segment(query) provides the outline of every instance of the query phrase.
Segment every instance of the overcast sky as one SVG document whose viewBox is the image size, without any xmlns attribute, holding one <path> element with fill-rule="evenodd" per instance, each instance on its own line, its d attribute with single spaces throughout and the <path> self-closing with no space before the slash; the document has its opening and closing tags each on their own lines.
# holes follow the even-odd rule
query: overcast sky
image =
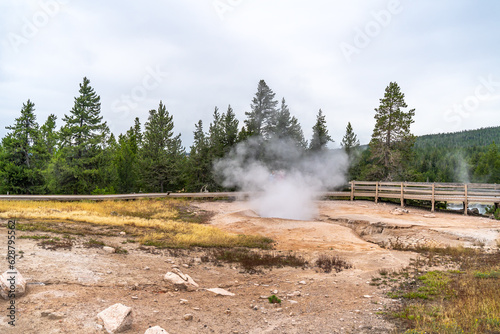
<svg viewBox="0 0 500 334">
<path fill-rule="evenodd" d="M 150 109 L 156 109 L 161 99 L 174 118 L 175 132 L 181 133 L 184 147 L 191 146 L 195 122 L 202 119 L 207 131 L 215 105 L 224 113 L 230 103 L 242 125 L 260 79 L 264 79 L 279 100 L 285 98 L 292 114 L 298 118 L 308 140 L 319 108 L 325 113 L 329 132 L 338 145 L 350 120 L 361 142 L 368 143 L 374 126 L 374 111 L 388 84 L 393 80 L 399 84 L 409 107 L 417 110 L 411 132 L 419 135 L 500 125 L 500 83 L 499 52 L 500 40 L 499 1 L 355 0 L 347 2 L 320 0 L 164 0 L 160 1 L 2 0 L 0 4 L 0 138 L 7 133 L 5 126 L 13 124 L 23 105 L 29 99 L 34 102 L 39 125 L 52 113 L 58 115 L 58 126 L 62 126 L 62 119 L 72 108 L 82 80 L 86 76 L 101 99 L 102 115 L 116 135 L 125 132 L 137 117 L 145 124 Z"/>
</svg>

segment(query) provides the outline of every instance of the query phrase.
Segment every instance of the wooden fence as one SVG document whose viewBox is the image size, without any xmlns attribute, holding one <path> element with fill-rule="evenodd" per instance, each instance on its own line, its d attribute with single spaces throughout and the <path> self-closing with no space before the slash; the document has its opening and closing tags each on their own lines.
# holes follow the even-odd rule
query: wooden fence
<svg viewBox="0 0 500 334">
<path fill-rule="evenodd" d="M 326 192 L 320 193 L 321 197 L 349 198 L 353 201 L 357 198 L 373 198 L 377 202 L 381 199 L 398 199 L 403 207 L 406 200 L 413 200 L 430 201 L 431 209 L 434 213 L 436 202 L 462 202 L 464 206 L 464 214 L 467 214 L 467 208 L 470 203 L 493 204 L 498 208 L 500 201 L 500 185 L 492 184 L 435 183 L 393 182 L 350 181 L 350 191 Z M 251 197 L 252 193 L 238 192 L 225 192 L 175 193 L 150 193 L 107 195 L 0 195 L 0 200 L 53 200 L 68 201 L 91 200 L 130 200 L 142 198 L 242 198 Z"/>
<path fill-rule="evenodd" d="M 357 181 L 350 181 L 351 201 L 357 197 L 374 198 L 375 202 L 382 198 L 393 199 L 399 199 L 402 207 L 405 205 L 405 200 L 419 200 L 431 202 L 431 211 L 434 212 L 436 202 L 462 202 L 464 205 L 464 214 L 467 214 L 467 208 L 470 203 L 494 204 L 497 208 L 500 202 L 500 185 L 494 184 L 475 184 L 453 183 L 427 183 L 405 182 L 379 182 Z"/>
</svg>

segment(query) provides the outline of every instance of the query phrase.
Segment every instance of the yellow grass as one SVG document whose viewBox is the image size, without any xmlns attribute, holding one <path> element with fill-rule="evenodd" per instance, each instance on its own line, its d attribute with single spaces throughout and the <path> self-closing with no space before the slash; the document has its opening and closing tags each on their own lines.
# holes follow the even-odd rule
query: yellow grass
<svg viewBox="0 0 500 334">
<path fill-rule="evenodd" d="M 132 226 L 138 228 L 139 234 L 142 234 L 141 243 L 164 247 L 189 247 L 193 246 L 212 247 L 232 247 L 237 246 L 260 247 L 267 247 L 272 241 L 261 237 L 236 235 L 207 225 L 174 221 L 178 216 L 177 206 L 187 204 L 178 200 L 167 199 L 165 200 L 108 201 L 94 202 L 89 201 L 71 202 L 45 201 L 0 201 L 0 218 L 9 219 L 27 220 L 37 222 L 63 222 L 69 224 L 76 222 L 99 225 L 120 226 Z"/>
</svg>

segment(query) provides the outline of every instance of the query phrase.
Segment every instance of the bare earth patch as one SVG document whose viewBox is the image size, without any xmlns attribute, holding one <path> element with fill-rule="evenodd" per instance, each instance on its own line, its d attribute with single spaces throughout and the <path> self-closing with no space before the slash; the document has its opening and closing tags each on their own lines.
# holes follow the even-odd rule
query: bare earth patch
<svg viewBox="0 0 500 334">
<path fill-rule="evenodd" d="M 21 254 L 16 266 L 29 283 L 27 295 L 17 299 L 16 328 L 7 325 L 7 301 L 0 300 L 0 333 L 104 333 L 96 325 L 96 314 L 117 302 L 132 307 L 134 320 L 132 328 L 124 333 L 144 333 L 148 327 L 159 325 L 172 334 L 179 333 L 390 333 L 394 326 L 377 313 L 398 302 L 385 296 L 388 289 L 370 285 L 371 279 L 382 270 L 396 270 L 408 265 L 418 254 L 382 248 L 378 245 L 464 245 L 469 247 L 496 248 L 499 237 L 500 223 L 489 219 L 442 213 L 430 217 L 428 211 L 410 208 L 408 213 L 397 215 L 390 213 L 398 206 L 365 202 L 319 201 L 320 216 L 311 222 L 258 217 L 245 202 L 194 202 L 200 209 L 212 212 L 211 225 L 230 232 L 262 235 L 276 240 L 274 253 L 287 255 L 291 252 L 307 260 L 309 267 L 264 269 L 259 273 L 251 274 L 237 264 L 204 262 L 207 250 L 171 250 L 140 246 L 132 236 L 115 229 L 106 234 L 98 233 L 100 226 L 90 227 L 86 235 L 73 235 L 66 240 L 72 247 L 49 249 L 40 243 L 49 239 L 18 238 L 22 236 L 46 236 L 63 240 L 63 236 L 51 232 L 17 231 L 16 250 Z M 200 284 L 194 291 L 177 290 L 163 280 L 163 275 L 177 267 Z M 353 268 L 327 273 L 313 265 L 320 256 L 337 256 L 349 263 Z M 7 230 L 5 220 L 0 229 L 0 253 L 7 254 Z M 87 247 L 90 238 L 123 251 L 119 253 L 110 253 L 100 247 Z M 236 295 L 232 296 L 216 296 L 209 288 L 222 288 Z M 267 297 L 275 294 L 282 303 L 270 303 Z M 183 319 L 187 313 L 194 315 L 192 320 Z M 5 261 L 0 271 L 8 270 Z"/>
</svg>

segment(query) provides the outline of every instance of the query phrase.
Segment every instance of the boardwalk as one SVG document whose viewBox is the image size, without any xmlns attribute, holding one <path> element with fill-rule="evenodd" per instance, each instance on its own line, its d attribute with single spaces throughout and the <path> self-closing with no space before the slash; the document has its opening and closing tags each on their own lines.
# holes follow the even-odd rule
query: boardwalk
<svg viewBox="0 0 500 334">
<path fill-rule="evenodd" d="M 382 199 L 398 199 L 403 207 L 406 200 L 414 200 L 429 201 L 432 211 L 434 211 L 436 202 L 464 202 L 464 214 L 468 214 L 466 208 L 472 203 L 492 204 L 498 207 L 500 200 L 500 185 L 492 184 L 435 183 L 393 182 L 350 181 L 350 191 L 326 192 L 319 193 L 319 197 L 331 197 L 355 200 L 357 198 L 372 199 L 376 202 Z M 105 195 L 0 195 L 0 200 L 51 200 L 58 201 L 103 200 L 131 200 L 145 198 L 230 198 L 246 199 L 253 194 L 246 192 L 220 192 L 180 193 L 169 192 L 165 193 L 148 193 Z"/>
<path fill-rule="evenodd" d="M 427 183 L 405 182 L 379 182 L 357 181 L 350 181 L 351 194 L 350 196 L 352 201 L 357 197 L 374 198 L 375 202 L 382 198 L 395 199 L 399 199 L 402 207 L 405 205 L 405 200 L 416 200 L 429 201 L 431 204 L 431 211 L 434 211 L 436 202 L 460 202 L 464 203 L 464 214 L 467 214 L 467 208 L 470 203 L 492 204 L 498 207 L 500 200 L 500 185 L 494 184 L 475 184 L 453 183 Z"/>
</svg>

